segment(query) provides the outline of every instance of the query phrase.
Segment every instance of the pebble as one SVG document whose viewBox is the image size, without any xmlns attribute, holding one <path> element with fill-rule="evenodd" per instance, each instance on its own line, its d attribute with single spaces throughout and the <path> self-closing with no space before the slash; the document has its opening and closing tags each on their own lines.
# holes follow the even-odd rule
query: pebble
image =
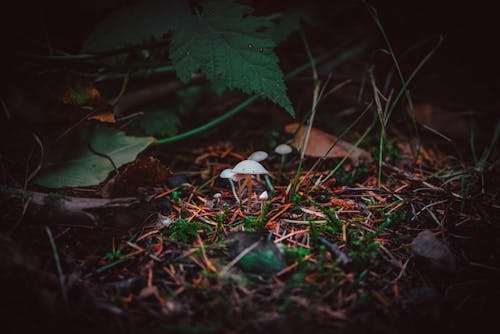
<svg viewBox="0 0 500 334">
<path fill-rule="evenodd" d="M 424 230 L 417 235 L 413 240 L 411 244 L 411 250 L 415 257 L 426 265 L 430 271 L 444 272 L 451 273 L 456 271 L 456 263 L 455 258 L 447 245 L 437 239 L 433 232 L 429 230 Z"/>
</svg>

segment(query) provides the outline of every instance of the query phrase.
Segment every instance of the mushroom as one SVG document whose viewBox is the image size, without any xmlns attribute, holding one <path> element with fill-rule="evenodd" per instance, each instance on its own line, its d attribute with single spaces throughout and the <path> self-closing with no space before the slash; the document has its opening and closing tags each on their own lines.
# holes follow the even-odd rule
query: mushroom
<svg viewBox="0 0 500 334">
<path fill-rule="evenodd" d="M 264 202 L 268 200 L 269 198 L 268 192 L 267 191 L 263 191 L 258 197 L 258 198 L 261 202 L 261 216 L 263 216 L 265 214 L 264 211 Z M 261 217 L 261 221 L 265 218 L 263 217 Z"/>
<path fill-rule="evenodd" d="M 266 159 L 270 155 L 264 151 L 256 151 L 254 152 L 248 156 L 247 160 L 251 160 L 255 161 L 260 162 Z M 268 174 L 264 174 L 264 178 L 268 187 L 272 194 L 273 192 L 274 194 L 274 188 Z"/>
<path fill-rule="evenodd" d="M 243 160 L 236 165 L 232 170 L 232 173 L 244 176 L 245 180 L 245 184 L 247 185 L 248 199 L 248 204 L 247 210 L 250 211 L 251 206 L 252 188 L 252 184 L 251 175 L 259 175 L 264 174 L 265 176 L 268 172 L 259 162 L 252 160 Z"/>
<path fill-rule="evenodd" d="M 268 155 L 269 154 L 264 151 L 256 151 L 249 155 L 247 159 L 259 162 L 264 160 L 267 159 Z"/>
<path fill-rule="evenodd" d="M 281 144 L 277 146 L 274 151 L 281 156 L 281 163 L 280 168 L 279 179 L 281 179 L 281 174 L 285 163 L 286 157 L 286 155 L 292 152 L 292 148 L 289 145 L 285 144 Z"/>
<path fill-rule="evenodd" d="M 284 164 L 286 157 L 286 155 L 292 152 L 292 148 L 289 145 L 285 144 L 281 144 L 277 146 L 274 151 L 278 154 L 281 155 L 281 161 L 282 165 Z"/>
<path fill-rule="evenodd" d="M 237 202 L 240 203 L 240 200 L 238 196 L 237 195 L 234 185 L 233 180 L 236 180 L 236 173 L 235 173 L 230 169 L 224 169 L 220 174 L 220 178 L 228 179 L 230 183 L 232 191 L 233 194 Z"/>
<path fill-rule="evenodd" d="M 268 197 L 268 193 L 269 192 L 266 191 L 262 192 L 259 196 L 259 200 L 264 201 L 268 200 L 269 196 Z"/>
</svg>

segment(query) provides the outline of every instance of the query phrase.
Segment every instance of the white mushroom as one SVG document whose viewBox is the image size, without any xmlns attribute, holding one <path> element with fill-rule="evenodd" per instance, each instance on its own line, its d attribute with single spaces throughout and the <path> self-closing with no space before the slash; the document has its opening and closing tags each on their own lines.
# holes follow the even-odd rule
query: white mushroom
<svg viewBox="0 0 500 334">
<path fill-rule="evenodd" d="M 247 159 L 255 161 L 260 162 L 266 159 L 267 159 L 268 155 L 269 154 L 264 151 L 256 151 L 249 155 Z"/>
<path fill-rule="evenodd" d="M 256 151 L 249 155 L 250 156 L 246 159 L 255 161 L 260 162 L 268 158 L 269 154 L 264 151 Z M 264 178 L 268 187 L 271 192 L 274 192 L 274 188 L 268 174 L 264 174 Z M 260 182 L 259 176 L 257 176 L 257 177 Z"/>
<path fill-rule="evenodd" d="M 268 171 L 258 162 L 253 160 L 243 160 L 236 165 L 232 170 L 233 173 L 244 176 L 245 178 L 245 184 L 247 185 L 248 195 L 248 204 L 247 210 L 250 211 L 251 206 L 252 188 L 252 184 L 251 175 L 267 175 Z"/>
<path fill-rule="evenodd" d="M 266 191 L 262 192 L 259 196 L 259 200 L 264 201 L 268 200 L 269 198 L 268 193 L 269 192 Z"/>
<path fill-rule="evenodd" d="M 238 203 L 240 202 L 239 196 L 238 198 L 234 185 L 233 180 L 237 179 L 236 178 L 236 174 L 230 169 L 224 169 L 220 174 L 220 178 L 228 179 L 230 183 L 233 195 Z"/>
<path fill-rule="evenodd" d="M 285 144 L 281 144 L 277 146 L 274 151 L 278 154 L 282 156 L 282 159 L 288 154 L 292 152 L 292 148 L 289 145 Z"/>
<path fill-rule="evenodd" d="M 279 178 L 281 178 L 281 170 L 282 170 L 285 163 L 286 157 L 286 155 L 292 152 L 292 148 L 289 145 L 285 144 L 280 144 L 274 149 L 275 153 L 279 154 L 281 157 L 280 175 Z"/>
<path fill-rule="evenodd" d="M 268 174 L 268 172 L 259 162 L 252 160 L 244 160 L 240 162 L 231 170 L 234 174 L 256 175 L 261 174 Z"/>
</svg>

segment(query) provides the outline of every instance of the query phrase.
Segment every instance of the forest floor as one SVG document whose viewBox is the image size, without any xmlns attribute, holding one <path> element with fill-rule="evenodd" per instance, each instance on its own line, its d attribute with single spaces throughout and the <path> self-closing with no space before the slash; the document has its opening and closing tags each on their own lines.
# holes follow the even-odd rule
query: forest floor
<svg viewBox="0 0 500 334">
<path fill-rule="evenodd" d="M 462 165 L 436 148 L 421 148 L 418 158 L 412 152 L 407 138 L 392 147 L 391 160 L 382 164 L 381 182 L 378 186 L 377 163 L 369 162 L 356 166 L 348 161 L 334 174 L 329 173 L 339 159 L 327 159 L 314 168 L 317 159 L 306 158 L 297 179 L 299 154 L 291 154 L 283 165 L 276 153 L 262 163 L 271 172 L 275 192 L 266 200 L 259 200 L 258 195 L 268 188 L 262 178 L 255 179 L 251 200 L 243 190 L 241 206 L 235 199 L 227 180 L 218 176 L 223 169 L 232 167 L 251 153 L 250 147 L 228 141 L 194 146 L 184 145 L 155 150 L 123 172 L 114 184 L 114 197 L 138 199 L 124 206 L 99 205 L 86 211 L 91 219 L 77 211 L 58 209 L 60 202 L 71 203 L 83 197 L 97 201 L 100 189 L 69 189 L 64 195 L 38 194 L 42 197 L 23 210 L 22 201 L 3 196 L 3 227 L 17 225 L 13 240 L 2 236 L 2 303 L 12 328 L 79 328 L 83 331 L 93 328 L 134 332 L 170 330 L 176 332 L 249 332 L 260 330 L 367 332 L 416 332 L 428 328 L 452 331 L 481 327 L 493 316 L 500 291 L 497 284 L 499 277 L 499 205 L 487 192 L 495 185 L 487 181 L 490 173 Z M 147 185 L 145 168 L 166 176 L 164 184 Z"/>
</svg>

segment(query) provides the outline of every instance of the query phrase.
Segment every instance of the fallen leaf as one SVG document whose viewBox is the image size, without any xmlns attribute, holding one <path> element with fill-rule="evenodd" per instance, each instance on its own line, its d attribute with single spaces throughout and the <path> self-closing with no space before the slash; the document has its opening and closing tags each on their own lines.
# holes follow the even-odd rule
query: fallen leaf
<svg viewBox="0 0 500 334">
<path fill-rule="evenodd" d="M 61 100 L 64 104 L 74 106 L 80 107 L 85 106 L 94 106 L 94 107 L 107 105 L 107 103 L 101 95 L 99 91 L 93 84 L 91 81 L 86 80 L 79 78 L 70 78 L 69 86 L 62 96 Z"/>
<path fill-rule="evenodd" d="M 308 144 L 305 151 L 305 156 L 316 157 L 337 158 L 342 158 L 348 155 L 353 164 L 357 167 L 362 162 L 371 162 L 372 160 L 370 153 L 347 142 L 316 128 L 311 128 Z M 306 127 L 297 123 L 290 123 L 285 128 L 285 132 L 292 134 L 296 134 L 292 144 L 297 150 L 301 147 L 306 131 Z"/>
<path fill-rule="evenodd" d="M 137 137 L 127 136 L 124 132 L 116 130 L 100 124 L 90 127 L 84 127 L 56 145 L 48 152 L 41 171 L 33 181 L 39 185 L 50 188 L 79 187 L 94 186 L 104 181 L 114 169 L 131 162 L 135 160 L 138 154 L 148 147 L 155 140 L 150 137 Z"/>
<path fill-rule="evenodd" d="M 104 112 L 100 112 L 89 117 L 88 120 L 96 120 L 103 123 L 114 123 L 116 122 L 115 117 L 113 113 L 109 111 L 102 111 Z"/>
</svg>

